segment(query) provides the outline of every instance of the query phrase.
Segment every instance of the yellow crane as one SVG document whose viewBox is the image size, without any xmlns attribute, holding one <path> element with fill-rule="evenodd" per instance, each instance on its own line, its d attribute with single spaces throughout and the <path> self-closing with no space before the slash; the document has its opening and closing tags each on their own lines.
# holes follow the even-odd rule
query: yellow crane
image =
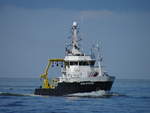
<svg viewBox="0 0 150 113">
<path fill-rule="evenodd" d="M 64 59 L 50 59 L 49 58 L 48 63 L 43 74 L 40 75 L 40 78 L 44 79 L 43 80 L 42 88 L 52 88 L 52 89 L 56 87 L 54 86 L 53 85 L 49 83 L 48 75 L 48 71 L 52 64 L 54 64 L 56 61 L 56 63 L 60 62 L 64 62 Z"/>
</svg>

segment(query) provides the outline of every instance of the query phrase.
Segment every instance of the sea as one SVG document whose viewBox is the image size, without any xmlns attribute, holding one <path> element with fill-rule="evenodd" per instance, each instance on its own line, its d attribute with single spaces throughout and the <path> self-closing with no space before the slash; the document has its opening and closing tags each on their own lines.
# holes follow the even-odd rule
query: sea
<svg viewBox="0 0 150 113">
<path fill-rule="evenodd" d="M 40 86 L 42 84 L 41 83 L 40 79 L 34 78 L 0 78 L 0 113 L 150 113 L 150 80 L 136 79 L 116 79 L 110 92 L 105 93 L 102 91 L 93 92 L 89 93 L 77 94 L 70 96 L 42 96 L 34 95 L 34 89 Z"/>
</svg>

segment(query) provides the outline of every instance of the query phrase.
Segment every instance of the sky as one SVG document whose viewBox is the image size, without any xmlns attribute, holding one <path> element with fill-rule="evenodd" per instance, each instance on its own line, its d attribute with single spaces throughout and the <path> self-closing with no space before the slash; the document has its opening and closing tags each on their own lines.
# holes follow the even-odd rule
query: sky
<svg viewBox="0 0 150 113">
<path fill-rule="evenodd" d="M 0 0 L 0 77 L 31 77 L 38 78 L 43 71 L 46 65 L 49 58 L 64 58 L 65 42 L 68 41 L 68 38 L 71 34 L 71 26 L 73 21 L 77 21 L 79 23 L 80 31 L 80 37 L 83 39 L 81 43 L 84 51 L 88 54 L 92 45 L 99 41 L 100 41 L 102 50 L 104 70 L 108 72 L 111 76 L 116 76 L 116 78 L 127 78 L 132 79 L 136 78 L 141 79 L 150 79 L 150 34 L 150 0 Z"/>
</svg>

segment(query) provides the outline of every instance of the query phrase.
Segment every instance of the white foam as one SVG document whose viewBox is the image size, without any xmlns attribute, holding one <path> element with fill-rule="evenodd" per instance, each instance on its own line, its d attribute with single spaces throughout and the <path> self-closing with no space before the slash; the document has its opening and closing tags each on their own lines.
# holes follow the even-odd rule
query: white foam
<svg viewBox="0 0 150 113">
<path fill-rule="evenodd" d="M 69 96 L 73 96 L 86 97 L 99 97 L 104 96 L 108 94 L 108 92 L 103 90 L 98 90 L 100 91 L 95 91 L 83 93 L 77 93 L 67 95 Z"/>
</svg>

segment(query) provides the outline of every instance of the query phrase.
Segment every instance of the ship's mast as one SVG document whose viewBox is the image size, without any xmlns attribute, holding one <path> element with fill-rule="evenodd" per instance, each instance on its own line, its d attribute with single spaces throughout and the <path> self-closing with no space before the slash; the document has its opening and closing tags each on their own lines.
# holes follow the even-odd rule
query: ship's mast
<svg viewBox="0 0 150 113">
<path fill-rule="evenodd" d="M 72 55 L 80 55 L 78 56 L 82 55 L 82 51 L 81 53 L 80 50 L 78 43 L 78 35 L 77 37 L 78 31 L 78 26 L 77 22 L 73 22 L 72 29 L 72 47 L 71 51 Z"/>
<path fill-rule="evenodd" d="M 96 46 L 97 50 L 97 54 L 98 52 L 97 57 L 97 58 L 99 70 L 99 74 L 102 75 L 103 75 L 102 72 L 101 61 L 102 63 L 102 55 L 101 57 L 100 52 L 99 41 Z"/>
</svg>

